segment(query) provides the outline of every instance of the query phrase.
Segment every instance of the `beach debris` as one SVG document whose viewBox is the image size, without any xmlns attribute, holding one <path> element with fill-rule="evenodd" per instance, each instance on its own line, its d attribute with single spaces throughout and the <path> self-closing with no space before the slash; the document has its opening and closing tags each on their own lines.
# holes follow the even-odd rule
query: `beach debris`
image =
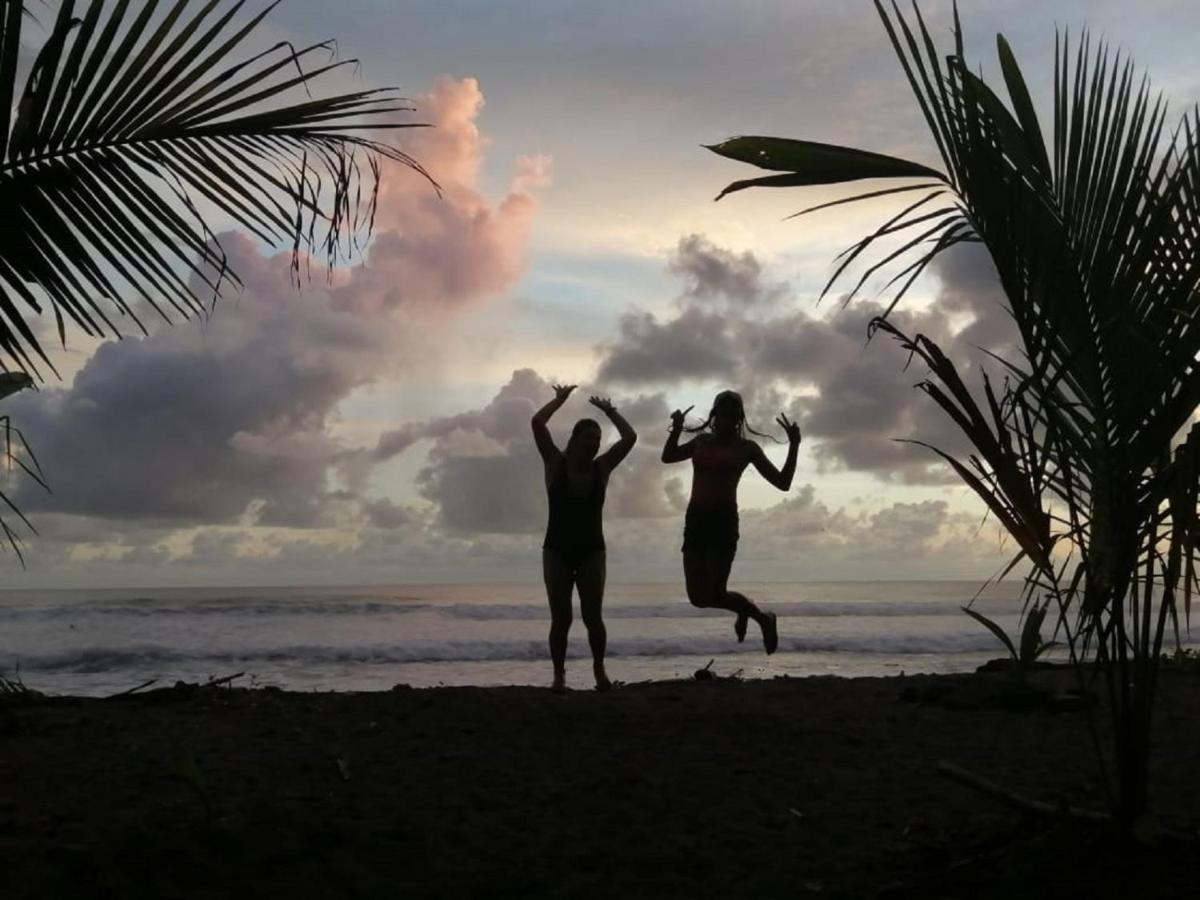
<svg viewBox="0 0 1200 900">
<path fill-rule="evenodd" d="M 107 696 L 105 699 L 110 699 L 127 696 L 135 693 L 157 683 L 157 678 L 152 678 L 140 684 L 125 690 Z"/>
<path fill-rule="evenodd" d="M 937 763 L 937 770 L 939 774 L 996 798 L 1020 810 L 1045 815 L 1060 816 L 1097 822 L 1111 822 L 1111 816 L 1107 813 L 1072 807 L 1063 800 L 1056 804 L 1032 799 L 1016 793 L 950 762 L 944 760 Z"/>
<path fill-rule="evenodd" d="M 717 675 L 711 669 L 716 659 L 710 659 L 706 666 L 696 671 L 693 676 L 695 680 L 703 681 L 716 679 Z"/>
<path fill-rule="evenodd" d="M 150 687 L 157 683 L 158 679 L 151 679 L 134 687 L 105 697 L 105 699 L 116 699 L 132 697 L 142 702 L 172 702 L 202 696 L 206 691 L 224 686 L 232 687 L 231 682 L 245 676 L 244 671 L 219 678 L 212 677 L 202 683 L 179 680 L 169 687 Z"/>
<path fill-rule="evenodd" d="M 803 820 L 804 816 L 802 812 L 793 807 L 788 807 L 787 812 L 799 820 Z"/>
<path fill-rule="evenodd" d="M 350 770 L 349 763 L 342 757 L 335 757 L 335 761 L 339 775 L 343 781 L 350 781 Z"/>
<path fill-rule="evenodd" d="M 11 679 L 0 675 L 0 696 L 24 699 L 30 699 L 43 696 L 40 692 L 26 686 L 21 679 L 18 670 Z"/>
<path fill-rule="evenodd" d="M 25 701 L 39 699 L 45 696 L 42 692 L 30 688 L 24 684 L 20 674 L 20 664 L 19 659 L 14 668 L 12 676 L 0 676 L 0 698 Z"/>
<path fill-rule="evenodd" d="M 237 679 L 245 676 L 245 671 L 219 678 L 210 677 L 203 687 L 215 687 L 228 684 Z"/>
</svg>

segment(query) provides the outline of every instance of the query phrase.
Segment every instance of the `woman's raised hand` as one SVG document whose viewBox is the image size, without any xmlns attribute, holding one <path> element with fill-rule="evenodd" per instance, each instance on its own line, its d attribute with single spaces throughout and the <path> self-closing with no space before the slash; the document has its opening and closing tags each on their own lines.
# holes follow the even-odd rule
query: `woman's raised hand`
<svg viewBox="0 0 1200 900">
<path fill-rule="evenodd" d="M 775 420 L 784 430 L 790 443 L 798 445 L 801 440 L 801 434 L 800 429 L 797 423 L 790 421 L 784 413 L 781 413 Z"/>
<path fill-rule="evenodd" d="M 609 415 L 611 415 L 615 408 L 608 397 L 590 396 L 589 403 Z"/>
<path fill-rule="evenodd" d="M 565 401 L 576 387 L 576 385 L 560 385 L 556 384 L 551 386 L 555 393 L 555 399 L 561 401 Z"/>
<path fill-rule="evenodd" d="M 686 409 L 681 411 L 677 410 L 673 411 L 670 415 L 672 429 L 680 429 L 683 427 L 687 413 L 694 407 L 690 406 Z"/>
</svg>

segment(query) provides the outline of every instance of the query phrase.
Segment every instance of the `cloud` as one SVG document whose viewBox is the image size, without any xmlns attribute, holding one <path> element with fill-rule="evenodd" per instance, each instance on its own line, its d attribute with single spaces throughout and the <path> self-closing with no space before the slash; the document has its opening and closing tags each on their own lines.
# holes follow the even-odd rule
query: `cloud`
<svg viewBox="0 0 1200 900">
<path fill-rule="evenodd" d="M 264 255 L 248 238 L 236 233 L 221 237 L 245 286 L 243 295 L 220 302 L 208 321 L 160 328 L 150 335 L 101 345 L 68 387 L 12 398 L 7 409 L 28 433 L 55 492 L 46 496 L 24 486 L 15 492 L 26 509 L 128 521 L 155 520 L 184 525 L 232 522 L 250 513 L 258 524 L 315 528 L 343 521 L 355 498 L 332 482 L 349 448 L 331 436 L 330 427 L 340 403 L 356 390 L 403 371 L 429 353 L 440 322 L 511 288 L 522 273 L 528 229 L 537 205 L 532 191 L 547 182 L 547 161 L 520 159 L 509 193 L 493 205 L 478 189 L 478 170 L 486 142 L 474 124 L 483 99 L 476 81 L 443 79 L 417 105 L 435 128 L 414 130 L 404 148 L 426 165 L 444 187 L 442 199 L 423 180 L 400 168 L 385 171 L 373 239 L 362 264 L 329 276 L 317 266 L 301 292 L 289 283 L 289 254 Z M 373 507 L 374 519 L 395 519 L 395 512 Z"/>
<path fill-rule="evenodd" d="M 363 513 L 368 523 L 373 527 L 390 530 L 414 523 L 417 517 L 413 510 L 405 506 L 394 503 L 386 498 L 379 498 L 363 503 L 362 507 Z"/>
<path fill-rule="evenodd" d="M 703 235 L 691 234 L 680 239 L 674 254 L 668 263 L 668 270 L 684 282 L 682 300 L 703 302 L 724 300 L 735 306 L 745 306 L 778 300 L 788 292 L 784 284 L 766 284 L 763 280 L 763 267 L 754 254 L 748 251 L 738 254 L 715 245 Z"/>
<path fill-rule="evenodd" d="M 443 189 L 440 197 L 401 167 L 390 163 L 380 193 L 374 235 L 364 264 L 353 270 L 351 280 L 333 295 L 335 308 L 370 315 L 414 308 L 427 315 L 460 311 L 463 306 L 511 288 L 523 272 L 528 234 L 537 208 L 536 191 L 550 183 L 550 160 L 546 157 L 518 157 L 508 193 L 495 205 L 478 190 L 479 170 L 486 142 L 475 123 L 485 99 L 476 80 L 441 78 L 432 92 L 416 101 L 420 114 L 433 122 L 436 127 L 407 131 L 403 149 L 422 163 Z"/>
<path fill-rule="evenodd" d="M 635 384 L 648 383 L 676 383 L 689 379 L 716 377 L 732 377 L 737 367 L 736 348 L 727 316 L 690 306 L 669 322 L 662 323 L 651 313 L 629 313 L 621 317 L 617 341 L 602 348 L 603 358 L 596 378 L 603 383 Z"/>
<path fill-rule="evenodd" d="M 476 410 L 401 426 L 380 436 L 377 446 L 368 454 L 371 464 L 389 459 L 421 441 L 433 442 L 417 478 L 422 497 L 432 505 L 437 526 L 454 535 L 534 534 L 545 528 L 546 506 L 543 467 L 533 441 L 529 423 L 532 415 L 554 395 L 549 381 L 530 368 L 515 371 L 487 405 Z M 641 394 L 630 397 L 613 397 L 615 403 L 640 436 L 638 444 L 610 479 L 606 503 L 609 517 L 632 518 L 659 518 L 678 514 L 683 506 L 682 481 L 658 462 L 659 441 L 670 413 L 662 394 Z M 586 399 L 596 390 L 581 385 L 550 424 L 559 446 L 565 446 L 565 436 L 578 418 L 596 418 L 607 432 L 604 445 L 616 440 L 615 429 Z"/>
<path fill-rule="evenodd" d="M 677 312 L 665 319 L 637 309 L 622 316 L 616 338 L 601 347 L 597 379 L 632 387 L 719 383 L 742 391 L 751 423 L 770 423 L 780 409 L 799 418 L 811 453 L 823 469 L 848 468 L 889 480 L 916 483 L 952 483 L 956 476 L 926 450 L 892 440 L 913 437 L 960 454 L 968 448 L 953 423 L 915 384 L 928 375 L 917 366 L 905 369 L 909 359 L 886 335 L 867 343 L 868 323 L 886 309 L 875 301 L 859 299 L 825 317 L 818 317 L 815 302 L 810 309 L 783 309 L 776 302 L 783 293 L 770 285 L 758 260 L 750 253 L 735 254 L 694 235 L 684 239 L 667 268 L 685 280 Z M 958 365 L 965 382 L 976 388 L 984 349 L 1012 358 L 1014 335 L 989 258 L 978 248 L 943 254 L 932 268 L 939 285 L 934 304 L 916 311 L 901 305 L 889 319 L 909 335 L 924 334 L 935 340 Z M 740 302 L 714 306 L 714 297 L 738 298 Z"/>
</svg>

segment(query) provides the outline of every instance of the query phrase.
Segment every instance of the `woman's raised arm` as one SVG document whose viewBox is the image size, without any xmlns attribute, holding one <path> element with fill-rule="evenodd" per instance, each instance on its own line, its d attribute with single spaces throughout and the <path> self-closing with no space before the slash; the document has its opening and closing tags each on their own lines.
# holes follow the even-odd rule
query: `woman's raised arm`
<svg viewBox="0 0 1200 900">
<path fill-rule="evenodd" d="M 615 407 L 608 398 L 593 396 L 588 401 L 605 413 L 617 429 L 619 434 L 618 440 L 599 458 L 599 462 L 610 472 L 622 461 L 636 443 L 637 437 L 636 432 Z"/>
<path fill-rule="evenodd" d="M 535 442 L 543 460 L 548 461 L 561 453 L 555 444 L 547 426 L 548 420 L 565 402 L 576 385 L 553 385 L 555 396 L 533 415 L 531 422 Z"/>
<path fill-rule="evenodd" d="M 667 439 L 661 455 L 662 462 L 669 463 L 684 461 L 692 456 L 694 440 L 688 441 L 681 445 L 677 442 L 682 431 L 686 414 L 694 407 L 690 406 L 682 411 L 676 410 L 671 413 L 671 424 Z"/>
<path fill-rule="evenodd" d="M 756 443 L 751 442 L 751 462 L 766 481 L 783 492 L 790 488 L 794 475 L 801 436 L 798 424 L 789 421 L 783 413 L 775 420 L 784 430 L 787 435 L 789 443 L 788 456 L 782 469 L 777 469 L 766 456 L 761 447 Z"/>
</svg>

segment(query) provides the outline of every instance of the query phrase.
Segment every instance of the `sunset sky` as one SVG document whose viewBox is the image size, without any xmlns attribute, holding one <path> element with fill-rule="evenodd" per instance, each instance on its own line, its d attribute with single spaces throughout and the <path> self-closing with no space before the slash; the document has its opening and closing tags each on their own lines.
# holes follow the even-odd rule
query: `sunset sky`
<svg viewBox="0 0 1200 900">
<path fill-rule="evenodd" d="M 1011 554 L 977 501 L 926 451 L 891 440 L 911 436 L 960 449 L 939 411 L 913 386 L 922 377 L 884 337 L 867 345 L 865 325 L 880 302 L 872 289 L 844 308 L 836 296 L 815 302 L 838 250 L 899 207 L 883 202 L 783 221 L 836 191 L 750 191 L 712 202 L 721 186 L 754 172 L 701 148 L 736 134 L 768 134 L 852 145 L 938 164 L 933 145 L 872 5 L 868 2 L 644 0 L 637 2 L 284 0 L 258 39 L 303 44 L 336 36 L 340 55 L 360 58 L 359 84 L 399 86 L 433 128 L 403 133 L 399 141 L 445 188 L 441 197 L 409 170 L 386 168 L 373 241 L 360 263 L 296 290 L 288 279 L 288 256 L 228 230 L 222 238 L 245 287 L 204 323 L 154 324 L 151 336 L 95 345 L 74 337 L 56 356 L 65 379 L 4 401 L 46 470 L 53 495 L 12 477 L 6 487 L 41 533 L 25 539 L 26 571 L 8 553 L 5 578 L 10 587 L 392 583 L 427 581 L 537 581 L 545 499 L 528 420 L 558 381 L 582 386 L 551 424 L 561 441 L 593 392 L 611 395 L 640 433 L 639 445 L 611 481 L 606 522 L 610 580 L 674 580 L 690 470 L 657 461 L 670 410 L 693 405 L 701 413 L 721 387 L 743 391 L 753 427 L 783 436 L 771 421 L 781 409 L 799 420 L 804 436 L 794 487 L 785 497 L 748 471 L 742 487 L 742 540 L 734 579 L 984 578 Z M 1040 102 L 1051 80 L 1055 28 L 1087 26 L 1134 56 L 1180 113 L 1200 98 L 1194 45 L 1200 6 L 1184 0 L 1126 1 L 963 0 L 969 55 L 988 78 L 996 76 L 995 34 L 1008 37 Z M 942 339 L 965 366 L 978 364 L 981 348 L 1011 353 L 1008 323 L 985 256 L 966 250 L 946 256 L 901 305 L 899 322 Z M 949 2 L 921 4 L 935 36 L 950 49 Z M 768 454 L 781 463 L 786 447 L 766 442 Z"/>
</svg>

